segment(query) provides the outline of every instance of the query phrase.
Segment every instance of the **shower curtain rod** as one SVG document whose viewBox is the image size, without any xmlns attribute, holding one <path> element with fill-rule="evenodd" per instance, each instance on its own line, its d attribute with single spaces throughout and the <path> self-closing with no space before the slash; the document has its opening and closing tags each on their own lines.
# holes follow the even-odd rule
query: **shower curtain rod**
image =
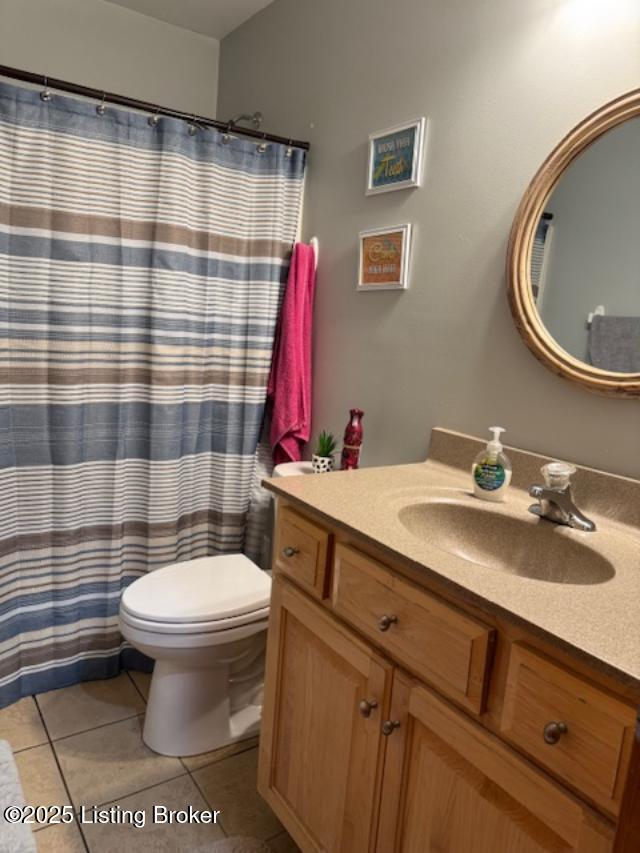
<svg viewBox="0 0 640 853">
<path fill-rule="evenodd" d="M 225 132 L 248 137 L 262 141 L 281 144 L 309 151 L 310 145 L 307 141 L 296 140 L 247 128 L 241 128 L 230 122 L 225 122 L 185 112 L 117 94 L 26 71 L 0 64 L 0 76 L 40 85 L 54 89 L 94 99 L 106 104 L 112 104 L 148 112 L 157 115 L 181 119 L 200 126 L 209 127 Z"/>
</svg>

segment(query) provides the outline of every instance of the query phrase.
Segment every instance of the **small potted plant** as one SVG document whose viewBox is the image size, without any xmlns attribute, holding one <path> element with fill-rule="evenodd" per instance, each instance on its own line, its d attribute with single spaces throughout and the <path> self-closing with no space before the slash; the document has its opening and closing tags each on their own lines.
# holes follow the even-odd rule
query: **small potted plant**
<svg viewBox="0 0 640 853">
<path fill-rule="evenodd" d="M 334 467 L 334 455 L 337 445 L 335 437 L 330 432 L 322 431 L 318 438 L 315 452 L 312 456 L 312 466 L 314 473 L 324 473 L 332 471 Z"/>
</svg>

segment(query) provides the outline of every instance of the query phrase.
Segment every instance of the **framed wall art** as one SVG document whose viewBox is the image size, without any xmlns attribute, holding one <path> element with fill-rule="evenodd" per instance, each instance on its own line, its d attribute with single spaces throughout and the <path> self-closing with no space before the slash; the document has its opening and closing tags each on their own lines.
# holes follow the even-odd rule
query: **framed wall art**
<svg viewBox="0 0 640 853">
<path fill-rule="evenodd" d="M 397 289 L 407 289 L 411 242 L 411 224 L 404 224 L 388 228 L 366 230 L 359 233 L 359 265 L 357 290 L 366 291 Z"/>
<path fill-rule="evenodd" d="M 426 119 L 423 117 L 407 123 L 397 125 L 371 134 L 369 138 L 369 149 L 366 194 L 372 194 L 420 186 L 422 181 L 424 145 L 426 130 Z"/>
</svg>

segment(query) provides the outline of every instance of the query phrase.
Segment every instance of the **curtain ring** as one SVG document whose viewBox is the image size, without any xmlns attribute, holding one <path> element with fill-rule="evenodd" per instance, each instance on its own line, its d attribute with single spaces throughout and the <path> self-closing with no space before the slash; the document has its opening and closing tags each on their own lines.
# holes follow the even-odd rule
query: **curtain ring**
<svg viewBox="0 0 640 853">
<path fill-rule="evenodd" d="M 193 136 L 197 133 L 198 127 L 196 123 L 196 114 L 193 114 L 193 116 L 190 124 L 189 125 L 189 135 Z"/>
<path fill-rule="evenodd" d="M 231 130 L 232 124 L 230 120 L 226 125 L 226 129 L 221 138 L 222 143 L 226 145 L 230 143 L 232 139 L 231 134 Z"/>
<path fill-rule="evenodd" d="M 98 115 L 103 116 L 106 111 L 106 106 L 105 102 L 106 98 L 106 94 L 107 93 L 103 92 L 102 99 L 101 103 L 96 106 L 96 111 Z"/>
<path fill-rule="evenodd" d="M 266 141 L 264 141 L 256 146 L 259 153 L 265 153 L 268 148 Z M 264 132 L 262 135 L 263 140 L 266 140 L 267 135 Z"/>
<path fill-rule="evenodd" d="M 292 156 L 293 150 L 293 143 L 291 139 L 288 140 L 288 145 L 285 151 L 285 155 L 288 159 Z"/>
<path fill-rule="evenodd" d="M 40 92 L 40 99 L 45 102 L 49 102 L 52 98 L 52 94 L 48 87 L 48 80 L 47 76 L 43 76 L 44 90 Z"/>
<path fill-rule="evenodd" d="M 148 120 L 147 121 L 149 125 L 150 126 L 154 128 L 158 125 L 159 121 L 159 110 L 156 110 L 156 111 L 153 115 L 149 116 Z"/>
</svg>

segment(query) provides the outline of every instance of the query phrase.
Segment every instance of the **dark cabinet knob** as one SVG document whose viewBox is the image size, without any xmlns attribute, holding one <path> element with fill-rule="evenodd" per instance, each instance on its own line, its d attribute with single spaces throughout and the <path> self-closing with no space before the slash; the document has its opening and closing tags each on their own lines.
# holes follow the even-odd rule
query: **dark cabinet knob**
<svg viewBox="0 0 640 853">
<path fill-rule="evenodd" d="M 299 553 L 299 549 L 294 548 L 290 546 L 288 546 L 283 549 L 283 555 L 288 558 L 290 558 L 298 554 Z"/>
<path fill-rule="evenodd" d="M 544 741 L 548 744 L 552 745 L 557 744 L 560 739 L 567 731 L 567 725 L 563 722 L 553 721 L 548 723 L 544 726 L 543 733 Z"/>
<path fill-rule="evenodd" d="M 377 700 L 373 699 L 369 700 L 364 699 L 359 702 L 359 711 L 362 716 L 366 718 L 369 718 L 372 712 L 378 705 Z"/>
<path fill-rule="evenodd" d="M 383 722 L 381 730 L 383 735 L 388 736 L 392 734 L 394 730 L 400 727 L 400 721 L 396 720 L 387 720 Z"/>
</svg>

